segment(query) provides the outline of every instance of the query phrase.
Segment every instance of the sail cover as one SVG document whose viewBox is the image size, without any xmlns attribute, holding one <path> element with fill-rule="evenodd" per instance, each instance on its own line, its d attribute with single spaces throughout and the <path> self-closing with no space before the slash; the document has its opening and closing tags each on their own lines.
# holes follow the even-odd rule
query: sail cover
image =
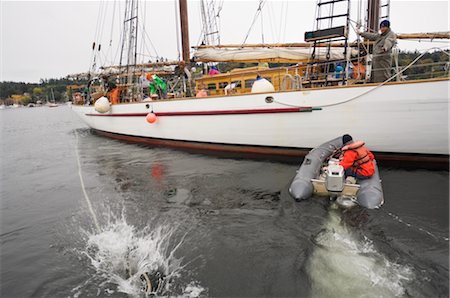
<svg viewBox="0 0 450 298">
<path fill-rule="evenodd" d="M 194 54 L 194 61 L 203 62 L 296 62 L 307 61 L 311 56 L 312 52 L 312 48 L 291 48 L 275 47 L 273 48 L 199 48 Z M 330 49 L 330 55 L 329 59 L 334 60 L 344 60 L 344 48 L 340 47 L 335 47 Z M 324 48 L 316 48 L 315 59 L 320 60 L 326 60 L 327 48 L 323 47 Z M 358 53 L 354 50 L 352 50 L 352 55 Z"/>
</svg>

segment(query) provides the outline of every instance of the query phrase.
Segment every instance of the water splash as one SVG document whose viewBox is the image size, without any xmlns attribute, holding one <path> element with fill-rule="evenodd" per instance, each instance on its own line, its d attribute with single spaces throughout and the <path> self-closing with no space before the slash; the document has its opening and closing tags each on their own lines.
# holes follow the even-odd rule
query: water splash
<svg viewBox="0 0 450 298">
<path fill-rule="evenodd" d="M 410 267 L 398 264 L 390 261 L 376 250 L 372 242 L 367 238 L 357 239 L 353 233 L 341 222 L 339 212 L 331 209 L 323 230 L 312 240 L 316 243 L 316 248 L 308 264 L 308 269 L 312 284 L 312 297 L 398 297 L 406 294 L 404 284 L 413 278 L 413 273 Z"/>
<path fill-rule="evenodd" d="M 148 228 L 141 230 L 127 223 L 125 219 L 121 218 L 110 223 L 98 232 L 90 232 L 84 231 L 87 237 L 86 248 L 81 253 L 88 257 L 97 274 L 103 281 L 99 287 L 106 287 L 104 291 L 110 294 L 116 292 L 125 293 L 133 297 L 144 296 L 144 290 L 141 275 L 145 273 L 159 272 L 166 277 L 161 291 L 156 294 L 171 295 L 170 289 L 172 284 L 181 274 L 186 265 L 182 265 L 182 259 L 176 258 L 174 254 L 184 241 L 184 236 L 177 242 L 173 241 L 177 227 L 159 226 L 152 229 Z M 189 289 L 189 285 L 185 288 L 195 294 L 189 297 L 197 297 L 205 290 L 201 287 L 192 285 Z"/>
</svg>

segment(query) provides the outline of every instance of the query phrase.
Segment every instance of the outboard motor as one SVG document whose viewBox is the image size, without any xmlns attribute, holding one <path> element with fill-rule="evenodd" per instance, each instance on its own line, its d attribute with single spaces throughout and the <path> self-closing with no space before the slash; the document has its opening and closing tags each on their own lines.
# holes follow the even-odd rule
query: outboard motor
<svg viewBox="0 0 450 298">
<path fill-rule="evenodd" d="M 325 183 L 325 185 L 328 191 L 333 192 L 341 192 L 344 188 L 345 179 L 344 170 L 342 166 L 337 164 L 330 164 L 327 169 Z"/>
</svg>

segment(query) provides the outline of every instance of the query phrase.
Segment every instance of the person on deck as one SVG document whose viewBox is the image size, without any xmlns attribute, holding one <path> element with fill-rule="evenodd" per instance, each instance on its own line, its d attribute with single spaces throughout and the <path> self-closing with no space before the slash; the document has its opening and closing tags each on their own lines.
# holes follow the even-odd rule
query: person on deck
<svg viewBox="0 0 450 298">
<path fill-rule="evenodd" d="M 198 91 L 196 95 L 196 97 L 207 97 L 208 95 L 208 94 L 204 85 L 202 83 L 200 86 L 199 84 L 199 88 Z"/>
<path fill-rule="evenodd" d="M 119 89 L 113 81 L 109 82 L 108 83 L 108 89 L 110 97 L 111 104 L 116 104 L 120 103 L 120 93 Z"/>
<path fill-rule="evenodd" d="M 364 146 L 364 142 L 360 141 L 353 141 L 353 139 L 350 135 L 346 134 L 342 136 L 343 145 L 340 164 L 344 169 L 347 177 L 351 176 L 357 179 L 368 179 L 373 175 L 375 171 L 374 162 L 374 155 Z"/>
<path fill-rule="evenodd" d="M 364 58 L 359 59 L 361 60 L 356 60 L 353 64 L 352 76 L 351 77 L 356 80 L 363 80 L 365 76 L 366 71 L 365 66 Z"/>
<path fill-rule="evenodd" d="M 358 34 L 363 37 L 373 41 L 375 41 L 373 48 L 372 70 L 371 77 L 371 82 L 375 82 L 377 83 L 385 81 L 391 77 L 391 59 L 392 49 L 396 43 L 396 35 L 390 28 L 390 22 L 387 20 L 383 20 L 380 24 L 380 34 L 376 33 L 364 32 Z"/>
<path fill-rule="evenodd" d="M 211 66 L 210 71 L 209 69 L 208 75 L 212 76 L 215 75 L 220 74 L 219 70 L 218 70 L 217 66 Z"/>
<path fill-rule="evenodd" d="M 167 98 L 167 84 L 159 77 L 155 74 L 147 74 L 146 78 L 149 81 L 150 95 L 157 94 L 159 97 L 159 99 L 163 99 Z"/>
</svg>

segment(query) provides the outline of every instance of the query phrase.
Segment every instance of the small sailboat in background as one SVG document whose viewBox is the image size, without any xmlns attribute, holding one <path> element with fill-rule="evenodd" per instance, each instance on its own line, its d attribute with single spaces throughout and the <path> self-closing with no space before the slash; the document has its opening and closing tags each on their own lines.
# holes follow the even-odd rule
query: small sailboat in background
<svg viewBox="0 0 450 298">
<path fill-rule="evenodd" d="M 187 0 L 179 0 L 182 47 L 182 61 L 160 59 L 155 62 L 137 63 L 138 4 L 133 0 L 126 3 L 121 52 L 119 65 L 102 67 L 100 72 L 91 71 L 84 74 L 73 75 L 72 78 L 84 78 L 88 83 L 84 91 L 75 92 L 73 110 L 93 129 L 101 135 L 123 140 L 161 146 L 255 154 L 293 156 L 301 156 L 328 139 L 349 131 L 370 144 L 378 159 L 421 160 L 448 164 L 449 154 L 448 116 L 450 79 L 445 63 L 437 63 L 430 69 L 439 71 L 424 74 L 428 78 L 404 80 L 403 73 L 421 58 L 423 54 L 402 70 L 396 65 L 391 78 L 383 83 L 370 83 L 371 44 L 361 40 L 349 42 L 351 26 L 349 0 L 318 0 L 317 5 L 320 13 L 315 20 L 315 30 L 305 33 L 306 43 L 268 45 L 220 45 L 207 39 L 218 32 L 211 25 L 211 8 L 203 9 L 204 24 L 208 23 L 203 44 L 196 47 L 196 51 L 191 57 L 188 31 Z M 388 2 L 368 0 L 366 30 L 377 31 L 380 20 L 389 18 Z M 258 67 L 234 69 L 226 73 L 211 75 L 199 73 L 196 69 L 199 65 L 204 68 L 219 61 L 238 62 L 259 62 Z M 163 77 L 168 87 L 167 96 L 154 98 L 149 96 L 148 80 L 156 76 Z M 271 88 L 251 90 L 258 76 L 270 83 Z M 420 35 L 420 38 L 449 38 L 450 34 L 445 32 L 438 35 Z M 339 5 L 343 6 L 343 13 L 338 13 L 336 9 L 326 9 Z M 267 62 L 285 63 L 269 68 Z M 419 38 L 415 35 L 400 36 L 399 38 Z M 363 62 L 365 67 L 358 68 L 354 65 Z M 153 121 L 147 123 L 149 113 Z M 95 42 L 92 50 L 98 51 Z M 98 105 L 93 104 L 101 98 Z M 209 3 L 205 0 L 201 4 Z"/>
<path fill-rule="evenodd" d="M 54 108 L 52 107 L 56 107 L 60 106 L 56 103 L 54 95 L 53 88 L 51 88 L 52 101 L 50 102 L 51 101 L 47 101 L 47 107 Z"/>
</svg>

